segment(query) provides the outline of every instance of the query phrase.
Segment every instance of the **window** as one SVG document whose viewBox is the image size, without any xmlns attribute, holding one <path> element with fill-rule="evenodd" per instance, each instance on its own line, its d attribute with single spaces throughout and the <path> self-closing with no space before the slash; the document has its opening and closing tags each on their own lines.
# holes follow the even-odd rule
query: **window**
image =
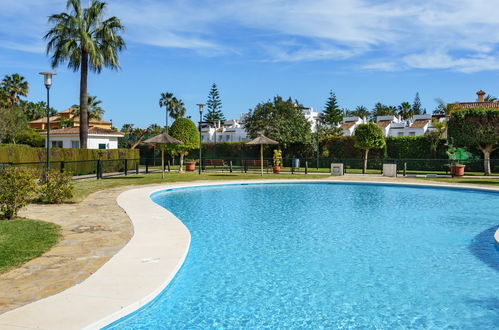
<svg viewBox="0 0 499 330">
<path fill-rule="evenodd" d="M 415 132 L 409 132 L 409 136 L 415 136 Z"/>
<path fill-rule="evenodd" d="M 106 149 L 106 144 L 105 143 L 103 144 L 99 144 L 98 149 Z"/>
<path fill-rule="evenodd" d="M 63 141 L 51 141 L 51 147 L 54 148 L 63 148 Z"/>
<path fill-rule="evenodd" d="M 71 148 L 76 148 L 76 149 L 80 148 L 80 146 L 79 141 L 71 141 Z"/>
<path fill-rule="evenodd" d="M 398 137 L 404 136 L 404 133 L 402 132 L 398 132 Z"/>
</svg>

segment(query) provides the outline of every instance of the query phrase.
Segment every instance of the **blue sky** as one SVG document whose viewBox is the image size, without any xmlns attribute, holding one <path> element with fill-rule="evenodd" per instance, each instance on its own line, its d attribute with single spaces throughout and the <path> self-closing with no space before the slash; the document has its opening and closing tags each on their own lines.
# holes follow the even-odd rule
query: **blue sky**
<svg viewBox="0 0 499 330">
<path fill-rule="evenodd" d="M 119 16 L 126 28 L 125 39 L 129 48 L 120 55 L 122 70 L 117 72 L 106 70 L 100 75 L 89 74 L 89 93 L 100 98 L 106 111 L 105 119 L 111 119 L 119 129 L 123 123 L 132 123 L 140 127 L 164 122 L 164 112 L 158 108 L 159 93 L 169 91 L 183 99 L 188 109 L 188 115 L 198 118 L 196 103 L 206 102 L 211 83 L 216 82 L 219 88 L 226 117 L 235 118 L 257 104 L 276 95 L 291 96 L 306 105 L 322 111 L 330 89 L 336 92 L 340 106 L 347 108 L 364 105 L 371 109 L 376 102 L 393 105 L 412 100 L 419 91 L 423 105 L 431 112 L 436 106 L 435 97 L 449 102 L 474 100 L 479 88 L 498 97 L 499 45 L 499 1 L 463 0 L 408 1 L 404 0 L 317 0 L 313 1 L 295 0 L 209 1 L 109 0 L 108 15 Z M 36 73 L 50 69 L 42 36 L 48 30 L 47 17 L 65 10 L 65 0 L 0 0 L 0 74 L 21 73 L 30 83 L 30 101 L 44 100 L 45 92 L 41 77 Z M 62 111 L 78 101 L 79 75 L 62 66 L 58 68 L 51 93 L 53 106 Z"/>
</svg>

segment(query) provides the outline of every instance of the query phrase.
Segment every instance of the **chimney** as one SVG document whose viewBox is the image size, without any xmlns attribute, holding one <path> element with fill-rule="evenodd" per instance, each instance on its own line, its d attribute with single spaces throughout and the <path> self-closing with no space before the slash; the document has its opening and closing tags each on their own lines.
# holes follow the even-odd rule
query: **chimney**
<svg viewBox="0 0 499 330">
<path fill-rule="evenodd" d="M 483 90 L 479 90 L 476 94 L 478 95 L 478 97 L 477 101 L 480 102 L 484 102 L 484 95 L 486 94 Z"/>
</svg>

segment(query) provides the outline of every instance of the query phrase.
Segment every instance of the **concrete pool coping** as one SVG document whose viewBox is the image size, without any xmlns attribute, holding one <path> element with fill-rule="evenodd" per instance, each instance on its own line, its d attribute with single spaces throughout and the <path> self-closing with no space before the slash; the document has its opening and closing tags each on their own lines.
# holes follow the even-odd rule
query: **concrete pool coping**
<svg viewBox="0 0 499 330">
<path fill-rule="evenodd" d="M 32 303 L 6 313 L 0 316 L 0 329 L 17 329 L 21 328 L 36 329 L 94 329 L 103 327 L 122 317 L 131 313 L 153 300 L 169 283 L 180 268 L 188 252 L 190 241 L 190 233 L 183 223 L 167 210 L 151 201 L 150 194 L 167 189 L 223 185 L 233 185 L 259 183 L 363 183 L 383 185 L 393 185 L 466 189 L 499 192 L 499 188 L 433 183 L 399 182 L 386 179 L 376 180 L 344 180 L 336 177 L 325 180 L 249 180 L 178 183 L 133 188 L 120 194 L 117 199 L 118 203 L 126 212 L 134 227 L 134 234 L 128 244 L 92 275 L 81 283 L 50 297 Z M 499 229 L 495 234 L 495 238 L 499 243 Z"/>
</svg>

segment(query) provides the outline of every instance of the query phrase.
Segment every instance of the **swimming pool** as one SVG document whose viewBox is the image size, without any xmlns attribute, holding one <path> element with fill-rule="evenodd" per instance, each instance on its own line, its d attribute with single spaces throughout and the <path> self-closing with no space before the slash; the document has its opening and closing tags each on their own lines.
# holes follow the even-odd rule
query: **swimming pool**
<svg viewBox="0 0 499 330">
<path fill-rule="evenodd" d="M 492 237 L 499 221 L 499 194 L 480 191 L 381 185 L 310 183 L 264 184 L 213 186 L 165 191 L 154 194 L 152 199 L 175 214 L 189 229 L 192 235 L 191 248 L 183 266 L 169 286 L 153 301 L 138 311 L 110 325 L 111 329 L 248 328 L 331 328 L 346 327 L 369 328 L 493 328 L 499 323 L 499 251 Z"/>
</svg>

